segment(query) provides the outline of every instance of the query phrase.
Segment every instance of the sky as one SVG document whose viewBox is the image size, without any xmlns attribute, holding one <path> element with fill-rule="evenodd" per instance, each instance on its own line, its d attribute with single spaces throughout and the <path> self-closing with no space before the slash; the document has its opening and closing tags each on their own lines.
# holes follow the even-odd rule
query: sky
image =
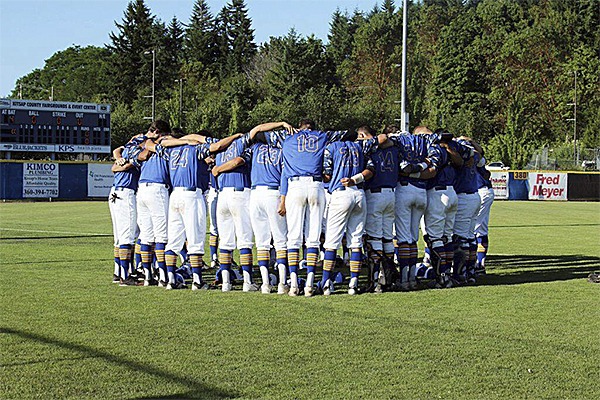
<svg viewBox="0 0 600 400">
<path fill-rule="evenodd" d="M 16 80 L 37 68 L 43 68 L 45 60 L 49 58 L 56 52 L 74 45 L 84 47 L 89 45 L 102 46 L 110 42 L 109 33 L 116 30 L 115 21 L 121 21 L 129 0 L 0 0 L 0 97 L 7 97 L 13 89 Z M 301 35 L 312 34 L 326 42 L 332 15 L 337 8 L 351 12 L 355 10 L 368 11 L 382 1 L 374 0 L 245 0 L 255 33 L 255 43 L 267 42 L 270 36 L 284 36 L 292 27 Z M 168 23 L 175 15 L 181 22 L 188 23 L 194 0 L 145 0 L 152 14 Z M 206 0 L 213 15 L 216 15 L 228 0 Z"/>
</svg>

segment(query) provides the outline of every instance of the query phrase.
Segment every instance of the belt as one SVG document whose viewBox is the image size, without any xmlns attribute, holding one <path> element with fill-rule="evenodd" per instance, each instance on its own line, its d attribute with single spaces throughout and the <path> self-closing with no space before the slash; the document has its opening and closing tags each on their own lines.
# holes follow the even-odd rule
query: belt
<svg viewBox="0 0 600 400">
<path fill-rule="evenodd" d="M 248 189 L 245 187 L 223 187 L 225 188 L 221 188 L 220 191 L 231 191 L 242 192 L 246 189 Z"/>
<path fill-rule="evenodd" d="M 363 185 L 362 183 L 357 185 L 347 187 L 343 186 L 340 187 L 334 190 L 335 191 L 341 191 L 350 190 L 363 189 Z"/>
<path fill-rule="evenodd" d="M 288 178 L 291 181 L 298 181 L 306 179 L 310 179 L 313 181 L 322 182 L 322 177 L 310 176 L 293 176 Z"/>
<path fill-rule="evenodd" d="M 194 187 L 174 187 L 173 190 L 176 191 L 187 191 L 194 192 L 198 189 Z"/>
<path fill-rule="evenodd" d="M 134 189 L 127 187 L 119 186 L 113 187 L 114 189 L 114 191 L 120 191 L 127 190 L 131 190 L 135 192 L 135 189 Z"/>
<path fill-rule="evenodd" d="M 369 191 L 372 193 L 390 192 L 394 192 L 394 188 L 382 187 L 378 188 L 374 188 L 368 189 L 366 190 Z"/>
<path fill-rule="evenodd" d="M 466 194 L 468 195 L 478 193 L 475 191 L 472 191 L 468 192 L 461 192 L 456 194 Z"/>
<path fill-rule="evenodd" d="M 259 185 L 255 185 L 251 186 L 251 189 L 268 190 L 279 190 L 279 186 L 275 186 Z"/>
<path fill-rule="evenodd" d="M 437 191 L 444 190 L 445 190 L 449 187 L 445 186 L 435 186 L 433 189 Z"/>
<path fill-rule="evenodd" d="M 398 183 L 402 186 L 407 186 L 410 184 L 407 182 L 402 182 L 402 181 Z"/>
<path fill-rule="evenodd" d="M 152 186 L 161 186 L 166 188 L 169 186 L 163 183 L 151 182 L 143 182 L 138 184 L 140 185 L 138 186 L 147 186 L 145 187 Z"/>
</svg>

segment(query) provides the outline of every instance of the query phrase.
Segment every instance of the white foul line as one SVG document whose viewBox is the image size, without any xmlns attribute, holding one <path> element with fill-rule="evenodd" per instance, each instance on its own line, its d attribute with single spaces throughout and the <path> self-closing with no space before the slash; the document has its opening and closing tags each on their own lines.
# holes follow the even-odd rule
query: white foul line
<svg viewBox="0 0 600 400">
<path fill-rule="evenodd" d="M 22 229 L 18 228 L 4 228 L 0 227 L 0 231 L 18 231 L 22 232 L 43 233 L 48 233 L 69 234 L 83 236 L 85 236 L 110 235 L 106 233 L 85 233 L 79 232 L 63 231 L 41 230 Z"/>
</svg>

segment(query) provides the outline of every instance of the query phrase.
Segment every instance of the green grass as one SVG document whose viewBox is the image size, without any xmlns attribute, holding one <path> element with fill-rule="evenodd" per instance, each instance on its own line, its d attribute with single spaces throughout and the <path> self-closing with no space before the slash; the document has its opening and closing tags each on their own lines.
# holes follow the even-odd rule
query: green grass
<svg viewBox="0 0 600 400">
<path fill-rule="evenodd" d="M 316 297 L 311 299 L 253 293 L 167 291 L 156 288 L 119 287 L 110 283 L 112 271 L 112 239 L 108 206 L 100 202 L 0 203 L 0 398 L 318 398 L 495 399 L 518 398 L 600 398 L 600 286 L 586 282 L 587 273 L 600 267 L 600 203 L 497 202 L 492 209 L 489 273 L 478 286 L 377 295 Z"/>
</svg>

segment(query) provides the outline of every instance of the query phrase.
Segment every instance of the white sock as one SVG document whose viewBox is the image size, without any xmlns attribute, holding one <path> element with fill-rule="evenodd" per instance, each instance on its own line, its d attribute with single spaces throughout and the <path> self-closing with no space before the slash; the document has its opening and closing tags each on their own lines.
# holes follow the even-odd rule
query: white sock
<svg viewBox="0 0 600 400">
<path fill-rule="evenodd" d="M 168 281 L 170 284 L 174 284 L 176 283 L 175 278 L 175 274 L 172 272 L 168 272 Z"/>
<path fill-rule="evenodd" d="M 306 287 L 310 287 L 312 288 L 314 284 L 314 272 L 310 272 L 307 274 Z"/>
<path fill-rule="evenodd" d="M 287 279 L 287 273 L 285 264 L 280 263 L 277 267 L 278 267 L 279 278 L 279 282 L 285 284 Z"/>
<path fill-rule="evenodd" d="M 115 262 L 114 265 L 114 275 L 120 276 L 120 272 L 121 268 L 119 263 Z"/>
<path fill-rule="evenodd" d="M 230 284 L 230 274 L 228 270 L 224 270 L 221 272 L 222 278 L 222 283 L 225 284 Z"/>
<path fill-rule="evenodd" d="M 193 273 L 193 282 L 199 284 L 200 284 L 201 280 L 200 279 L 200 275 L 196 273 Z"/>
<path fill-rule="evenodd" d="M 247 271 L 243 271 L 243 279 L 244 283 L 249 284 L 251 284 L 251 277 L 249 272 Z"/>
<path fill-rule="evenodd" d="M 269 285 L 270 282 L 268 268 L 265 266 L 261 266 L 260 269 L 261 277 L 263 286 L 264 285 Z"/>
<path fill-rule="evenodd" d="M 349 288 L 357 288 L 358 284 L 358 278 L 354 277 L 350 279 Z"/>
<path fill-rule="evenodd" d="M 297 274 L 298 273 L 292 272 L 290 274 L 291 283 L 291 287 L 293 288 L 297 288 L 298 287 L 298 283 Z"/>
<path fill-rule="evenodd" d="M 411 265 L 409 271 L 409 280 L 411 281 L 415 281 L 416 279 L 416 265 Z"/>
<path fill-rule="evenodd" d="M 409 272 L 409 267 L 403 267 L 402 270 L 402 282 L 408 282 Z"/>
</svg>

